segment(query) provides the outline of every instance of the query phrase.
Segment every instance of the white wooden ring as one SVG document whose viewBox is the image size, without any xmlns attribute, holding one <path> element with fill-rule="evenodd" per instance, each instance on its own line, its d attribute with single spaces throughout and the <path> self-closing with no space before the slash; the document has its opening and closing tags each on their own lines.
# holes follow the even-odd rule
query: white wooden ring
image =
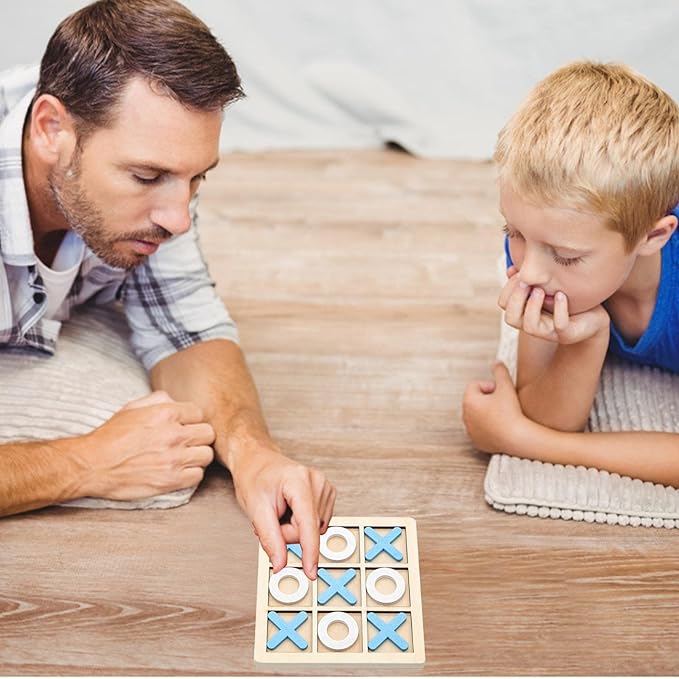
<svg viewBox="0 0 679 679">
<path fill-rule="evenodd" d="M 347 559 L 355 552 L 356 546 L 356 539 L 353 533 L 344 527 L 337 526 L 329 527 L 324 535 L 321 535 L 320 546 L 320 552 L 326 558 L 332 561 L 342 561 Z M 345 540 L 346 545 L 344 549 L 340 550 L 334 550 L 329 547 L 328 543 L 329 539 L 336 536 Z"/>
<path fill-rule="evenodd" d="M 309 583 L 306 577 L 300 569 L 290 567 L 286 567 L 277 573 L 272 575 L 269 582 L 269 591 L 274 598 L 281 603 L 290 604 L 296 603 L 305 597 L 308 591 Z M 280 581 L 286 577 L 290 577 L 296 580 L 298 584 L 297 590 L 291 593 L 285 593 L 280 588 Z"/>
<path fill-rule="evenodd" d="M 404 578 L 397 570 L 390 568 L 377 568 L 370 573 L 366 580 L 366 589 L 371 598 L 379 603 L 390 604 L 399 600 L 405 592 L 406 586 Z M 389 593 L 384 593 L 379 591 L 376 586 L 377 582 L 382 578 L 390 579 L 394 584 L 395 588 L 393 592 Z"/>
<path fill-rule="evenodd" d="M 335 612 L 325 615 L 319 622 L 317 628 L 318 639 L 328 648 L 332 650 L 344 650 L 350 647 L 354 644 L 358 637 L 359 632 L 356 620 L 349 614 L 342 612 Z M 345 637 L 341 639 L 335 639 L 330 636 L 328 631 L 331 624 L 340 623 L 346 627 L 347 633 Z"/>
</svg>

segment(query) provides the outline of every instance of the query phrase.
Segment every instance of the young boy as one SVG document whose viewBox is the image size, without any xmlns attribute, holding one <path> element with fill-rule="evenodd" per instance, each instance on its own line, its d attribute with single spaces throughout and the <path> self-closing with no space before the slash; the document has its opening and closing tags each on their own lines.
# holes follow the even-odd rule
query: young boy
<svg viewBox="0 0 679 679">
<path fill-rule="evenodd" d="M 625 66 L 579 62 L 559 69 L 538 84 L 500 134 L 495 156 L 499 170 L 500 210 L 505 220 L 508 279 L 498 298 L 508 324 L 520 330 L 516 389 L 504 364 L 494 366 L 494 381 L 470 383 L 464 397 L 464 422 L 476 447 L 486 452 L 501 452 L 556 463 L 590 466 L 679 487 L 679 435 L 655 432 L 583 433 L 607 351 L 635 362 L 679 372 L 679 237 L 677 229 L 679 194 L 679 107 L 665 92 Z"/>
</svg>

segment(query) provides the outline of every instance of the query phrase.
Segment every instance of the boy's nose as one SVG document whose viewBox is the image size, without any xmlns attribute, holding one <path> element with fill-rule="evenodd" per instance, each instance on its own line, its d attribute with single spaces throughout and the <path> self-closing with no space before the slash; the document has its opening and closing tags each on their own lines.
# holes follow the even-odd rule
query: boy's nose
<svg viewBox="0 0 679 679">
<path fill-rule="evenodd" d="M 531 287 L 544 287 L 549 281 L 551 276 L 541 253 L 530 253 L 526 252 L 520 269 L 519 276 L 520 280 Z"/>
</svg>

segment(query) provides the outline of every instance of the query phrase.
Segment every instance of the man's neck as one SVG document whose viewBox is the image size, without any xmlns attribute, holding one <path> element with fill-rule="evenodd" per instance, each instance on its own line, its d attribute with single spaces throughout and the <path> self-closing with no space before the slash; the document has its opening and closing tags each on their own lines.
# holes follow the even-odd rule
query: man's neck
<svg viewBox="0 0 679 679">
<path fill-rule="evenodd" d="M 48 178 L 51 167 L 40 160 L 33 147 L 28 134 L 24 134 L 22 142 L 22 157 L 24 185 L 27 199 L 35 252 L 42 262 L 49 266 L 53 260 L 66 232 L 70 227 L 55 202 L 49 187 Z"/>
</svg>

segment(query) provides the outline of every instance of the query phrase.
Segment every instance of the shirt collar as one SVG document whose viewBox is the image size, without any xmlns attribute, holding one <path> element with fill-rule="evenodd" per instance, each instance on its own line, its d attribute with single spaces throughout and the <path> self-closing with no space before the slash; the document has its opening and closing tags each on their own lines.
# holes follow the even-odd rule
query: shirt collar
<svg viewBox="0 0 679 679">
<path fill-rule="evenodd" d="M 0 123 L 0 249 L 3 260 L 10 265 L 28 265 L 35 264 L 34 244 L 27 199 L 23 177 L 22 144 L 24 121 L 35 91 L 31 89 L 8 113 Z"/>
</svg>

